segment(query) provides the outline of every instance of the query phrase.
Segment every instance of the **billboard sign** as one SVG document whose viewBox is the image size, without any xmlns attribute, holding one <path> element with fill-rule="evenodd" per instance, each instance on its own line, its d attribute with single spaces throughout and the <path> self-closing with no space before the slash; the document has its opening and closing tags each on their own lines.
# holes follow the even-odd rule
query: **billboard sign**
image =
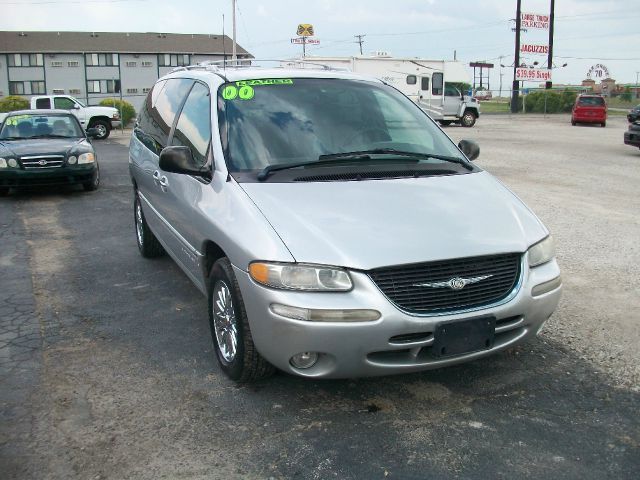
<svg viewBox="0 0 640 480">
<path fill-rule="evenodd" d="M 542 69 L 534 68 L 522 67 L 516 69 L 516 80 L 521 81 L 552 81 L 551 69 Z"/>
<path fill-rule="evenodd" d="M 529 44 L 521 44 L 520 49 L 520 54 L 541 54 L 548 55 L 549 51 L 549 45 Z"/>
<path fill-rule="evenodd" d="M 548 30 L 550 25 L 550 16 L 546 14 L 525 13 L 523 11 L 521 14 L 521 28 L 525 29 L 532 28 L 539 29 Z"/>
</svg>

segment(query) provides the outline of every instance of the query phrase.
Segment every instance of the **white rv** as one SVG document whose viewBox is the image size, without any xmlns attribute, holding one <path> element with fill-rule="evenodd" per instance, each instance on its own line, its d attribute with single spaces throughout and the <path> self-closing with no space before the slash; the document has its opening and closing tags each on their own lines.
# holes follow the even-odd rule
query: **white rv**
<svg viewBox="0 0 640 480">
<path fill-rule="evenodd" d="M 472 98 L 466 97 L 456 88 L 444 82 L 459 82 L 470 83 L 469 74 L 463 63 L 456 61 L 432 60 L 413 58 L 395 58 L 382 54 L 371 56 L 335 57 L 305 57 L 305 61 L 312 62 L 337 68 L 343 68 L 355 72 L 377 77 L 401 91 L 415 102 L 435 120 L 444 125 L 458 123 L 466 127 L 473 126 L 480 114 L 479 103 Z"/>
</svg>

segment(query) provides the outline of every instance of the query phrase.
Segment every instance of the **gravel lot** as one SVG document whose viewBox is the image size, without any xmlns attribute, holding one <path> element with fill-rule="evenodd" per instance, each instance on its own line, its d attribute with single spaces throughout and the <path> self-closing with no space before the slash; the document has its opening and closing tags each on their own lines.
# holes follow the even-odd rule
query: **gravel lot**
<svg viewBox="0 0 640 480">
<path fill-rule="evenodd" d="M 470 138 L 479 141 L 483 153 L 477 163 L 494 174 L 529 204 L 552 231 L 556 239 L 565 288 L 562 303 L 538 341 L 475 363 L 412 375 L 340 381 L 309 381 L 281 374 L 257 385 L 237 386 L 223 378 L 212 354 L 205 300 L 169 259 L 145 260 L 138 255 L 134 239 L 131 190 L 127 169 L 127 139 L 118 133 L 97 145 L 104 185 L 94 194 L 72 189 L 21 192 L 0 200 L 0 451 L 1 478 L 37 479 L 382 478 L 565 478 L 569 479 L 636 478 L 640 467 L 640 307 L 640 229 L 639 212 L 640 150 L 622 145 L 625 118 L 611 117 L 607 127 L 570 127 L 569 116 L 497 116 L 483 116 L 472 130 L 453 126 L 444 129 L 453 139 Z"/>
</svg>

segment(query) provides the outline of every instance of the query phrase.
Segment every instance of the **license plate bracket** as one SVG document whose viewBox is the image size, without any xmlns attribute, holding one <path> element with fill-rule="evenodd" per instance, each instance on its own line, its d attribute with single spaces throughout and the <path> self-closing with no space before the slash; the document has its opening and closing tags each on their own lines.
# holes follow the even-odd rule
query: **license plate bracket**
<svg viewBox="0 0 640 480">
<path fill-rule="evenodd" d="M 494 343 L 496 318 L 494 317 L 481 317 L 467 320 L 446 322 L 441 323 L 436 326 L 432 351 L 433 355 L 437 358 L 449 357 L 477 351 L 492 349 Z"/>
</svg>

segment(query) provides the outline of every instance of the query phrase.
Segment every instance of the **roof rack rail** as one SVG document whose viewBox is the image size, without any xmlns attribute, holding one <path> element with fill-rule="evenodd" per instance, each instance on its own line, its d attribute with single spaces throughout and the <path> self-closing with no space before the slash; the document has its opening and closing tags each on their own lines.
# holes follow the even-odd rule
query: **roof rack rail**
<svg viewBox="0 0 640 480">
<path fill-rule="evenodd" d="M 326 64 L 316 62 L 312 62 L 300 59 L 257 59 L 244 58 L 235 60 L 214 60 L 204 61 L 197 64 L 186 66 L 180 66 L 171 70 L 170 73 L 199 69 L 217 71 L 227 68 L 252 68 L 261 67 L 255 63 L 263 63 L 270 62 L 279 64 L 271 68 L 298 68 L 302 69 L 306 67 L 319 67 L 324 70 L 335 71 L 342 71 L 347 69 L 333 67 Z"/>
</svg>

